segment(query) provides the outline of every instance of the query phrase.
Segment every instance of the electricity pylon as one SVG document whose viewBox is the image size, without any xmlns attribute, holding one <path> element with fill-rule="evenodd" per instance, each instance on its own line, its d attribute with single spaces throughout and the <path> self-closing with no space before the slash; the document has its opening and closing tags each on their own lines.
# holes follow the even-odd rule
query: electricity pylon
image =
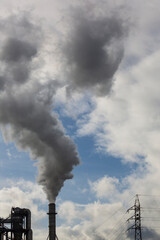
<svg viewBox="0 0 160 240">
<path fill-rule="evenodd" d="M 134 206 L 133 206 L 127 210 L 128 213 L 131 209 L 132 210 L 134 211 L 134 215 L 127 220 L 129 222 L 130 220 L 134 220 L 134 225 L 133 225 L 127 229 L 127 231 L 131 229 L 133 229 L 135 232 L 135 240 L 142 240 L 141 225 L 141 210 L 140 203 L 138 195 L 138 193 L 135 198 L 135 202 Z"/>
</svg>

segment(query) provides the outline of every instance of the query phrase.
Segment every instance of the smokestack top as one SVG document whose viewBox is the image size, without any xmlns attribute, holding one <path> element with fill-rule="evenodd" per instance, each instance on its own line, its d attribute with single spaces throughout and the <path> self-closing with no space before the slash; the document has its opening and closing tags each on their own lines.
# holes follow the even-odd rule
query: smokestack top
<svg viewBox="0 0 160 240">
<path fill-rule="evenodd" d="M 56 210 L 56 204 L 54 203 L 49 203 L 48 206 L 49 210 L 48 215 L 53 214 L 57 215 L 55 214 L 57 214 L 55 210 Z"/>
<path fill-rule="evenodd" d="M 49 212 L 48 211 L 49 219 L 49 240 L 56 240 L 56 214 L 57 214 L 55 210 L 56 208 L 56 207 L 55 203 L 50 203 L 48 204 Z"/>
</svg>

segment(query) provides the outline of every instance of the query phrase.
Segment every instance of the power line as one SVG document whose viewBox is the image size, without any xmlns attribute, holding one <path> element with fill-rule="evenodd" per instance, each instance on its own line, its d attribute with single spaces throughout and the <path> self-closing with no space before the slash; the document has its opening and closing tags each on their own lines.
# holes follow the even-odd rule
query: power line
<svg viewBox="0 0 160 240">
<path fill-rule="evenodd" d="M 160 208 L 151 208 L 147 207 L 149 208 L 145 207 L 147 208 L 141 207 L 142 212 L 144 210 L 142 209 L 147 210 L 160 210 Z"/>
<path fill-rule="evenodd" d="M 112 217 L 116 215 L 116 212 L 117 214 L 120 210 L 124 210 L 125 209 L 125 211 L 127 210 L 124 208 L 124 206 L 123 206 L 121 207 L 112 214 L 111 215 L 107 217 L 108 218 L 95 229 L 97 229 L 105 224 L 105 223 L 109 222 Z M 128 202 L 129 203 L 135 198 L 135 194 Z M 124 215 L 127 213 L 125 212 L 125 214 Z"/>
<path fill-rule="evenodd" d="M 135 198 L 135 202 L 133 206 L 128 211 L 132 210 L 134 211 L 134 215 L 129 218 L 129 221 L 134 221 L 134 224 L 129 226 L 128 230 L 130 229 L 134 230 L 134 232 L 135 240 L 142 240 L 142 236 L 143 230 L 147 229 L 152 230 L 160 229 L 160 227 L 158 226 L 154 226 L 154 222 L 160 222 L 160 215 L 159 217 L 160 208 L 158 205 L 156 208 L 156 205 L 160 204 L 159 200 L 153 200 L 160 197 L 160 195 L 150 195 L 136 194 L 129 202 Z M 112 228 L 109 228 L 109 225 L 106 230 L 107 238 L 111 240 L 121 239 L 118 237 L 123 235 L 123 239 L 128 239 L 126 235 L 125 226 L 126 222 L 123 222 L 125 218 L 126 212 L 120 217 L 118 213 L 125 210 L 125 206 L 123 206 L 119 208 L 109 216 L 95 229 L 95 233 L 97 232 L 98 234 L 97 230 L 105 224 L 110 223 L 112 218 L 116 217 L 116 214 L 118 214 L 118 217 L 116 222 Z M 149 203 L 146 202 L 147 204 L 151 203 L 153 207 L 146 207 L 148 206 L 141 207 L 140 205 L 139 196 L 142 197 L 146 197 L 150 199 L 150 197 L 154 198 L 154 199 L 149 201 Z M 151 223 L 152 223 L 153 221 L 153 226 L 146 226 Z M 144 223 L 144 226 L 141 226 L 141 223 Z M 154 212 L 156 211 L 157 213 L 157 217 Z M 141 216 L 141 211 L 143 214 L 143 216 Z M 151 216 L 154 214 L 155 216 Z M 142 201 L 145 202 L 144 200 Z"/>
<path fill-rule="evenodd" d="M 142 194 L 138 194 L 138 196 L 142 196 L 147 197 L 145 196 L 150 197 L 160 197 L 160 195 L 154 195 L 144 194 L 146 195 Z"/>
</svg>

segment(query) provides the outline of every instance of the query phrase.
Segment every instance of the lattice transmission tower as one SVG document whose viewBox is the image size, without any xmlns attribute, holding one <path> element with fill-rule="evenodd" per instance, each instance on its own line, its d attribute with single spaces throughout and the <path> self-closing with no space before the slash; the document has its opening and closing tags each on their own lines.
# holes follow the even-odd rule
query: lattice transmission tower
<svg viewBox="0 0 160 240">
<path fill-rule="evenodd" d="M 134 224 L 126 230 L 128 231 L 132 229 L 133 231 L 134 229 L 134 232 L 135 240 L 142 240 L 141 224 L 141 210 L 140 203 L 138 195 L 138 193 L 135 198 L 135 203 L 132 207 L 127 210 L 127 212 L 130 212 L 132 210 L 134 211 L 134 215 L 130 217 L 127 221 L 129 222 L 130 221 L 134 221 Z"/>
</svg>

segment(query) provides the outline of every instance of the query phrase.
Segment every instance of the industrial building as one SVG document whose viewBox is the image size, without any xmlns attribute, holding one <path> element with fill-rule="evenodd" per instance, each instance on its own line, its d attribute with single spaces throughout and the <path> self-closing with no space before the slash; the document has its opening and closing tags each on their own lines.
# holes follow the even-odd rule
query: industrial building
<svg viewBox="0 0 160 240">
<path fill-rule="evenodd" d="M 31 212 L 30 210 L 25 208 L 13 207 L 11 210 L 11 214 L 6 218 L 0 218 L 0 240 L 32 240 L 31 218 Z M 55 203 L 50 203 L 49 205 L 49 209 L 48 213 L 49 217 L 49 231 L 48 240 L 55 240 L 57 239 L 56 232 L 56 218 Z"/>
</svg>

